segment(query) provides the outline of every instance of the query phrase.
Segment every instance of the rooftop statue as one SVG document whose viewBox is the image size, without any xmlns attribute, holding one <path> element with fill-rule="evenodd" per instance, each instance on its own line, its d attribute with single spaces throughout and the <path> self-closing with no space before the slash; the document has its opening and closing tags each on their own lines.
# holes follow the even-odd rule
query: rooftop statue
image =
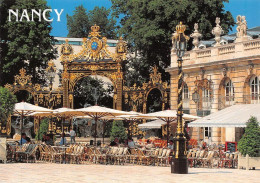
<svg viewBox="0 0 260 183">
<path fill-rule="evenodd" d="M 236 25 L 237 23 L 237 29 L 236 27 L 237 32 L 236 35 L 237 37 L 236 42 L 244 41 L 248 40 L 247 31 L 247 24 L 246 17 L 244 16 L 239 15 L 235 18 L 237 19 Z"/>
</svg>

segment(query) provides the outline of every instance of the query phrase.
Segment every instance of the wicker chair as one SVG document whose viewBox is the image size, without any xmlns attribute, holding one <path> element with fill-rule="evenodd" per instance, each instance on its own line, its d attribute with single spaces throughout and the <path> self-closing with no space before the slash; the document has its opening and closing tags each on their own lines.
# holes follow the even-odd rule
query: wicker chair
<svg viewBox="0 0 260 183">
<path fill-rule="evenodd" d="M 159 166 L 159 162 L 162 167 L 162 164 L 163 160 L 166 156 L 167 150 L 165 147 L 162 152 L 161 156 L 158 156 L 158 161 L 157 166 Z"/>
<path fill-rule="evenodd" d="M 157 158 L 158 160 L 159 149 L 158 148 L 153 151 L 152 152 L 150 155 L 150 165 L 155 165 Z"/>
<path fill-rule="evenodd" d="M 161 158 L 161 163 L 162 165 L 165 164 L 163 165 L 168 166 L 170 161 L 170 159 L 171 149 L 167 149 L 165 156 Z"/>
<path fill-rule="evenodd" d="M 136 161 L 136 164 L 138 160 L 138 156 L 137 149 L 130 149 L 130 153 L 129 158 L 130 159 L 129 163 L 133 162 L 131 163 L 134 164 L 135 164 Z"/>
</svg>

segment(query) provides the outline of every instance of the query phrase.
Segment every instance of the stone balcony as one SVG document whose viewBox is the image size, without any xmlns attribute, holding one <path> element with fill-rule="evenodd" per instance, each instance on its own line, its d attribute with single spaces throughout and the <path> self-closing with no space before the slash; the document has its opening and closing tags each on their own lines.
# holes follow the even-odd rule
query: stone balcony
<svg viewBox="0 0 260 183">
<path fill-rule="evenodd" d="M 260 58 L 260 38 L 251 40 L 248 41 L 232 43 L 215 47 L 211 47 L 203 49 L 193 50 L 187 51 L 184 56 L 183 59 L 183 65 L 184 69 L 186 69 L 202 67 L 209 65 L 222 64 L 229 63 L 237 61 L 250 59 L 251 60 L 254 58 Z M 171 68 L 167 69 L 168 71 L 172 71 L 177 69 L 177 56 L 174 51 L 175 50 L 172 50 L 171 57 Z"/>
</svg>

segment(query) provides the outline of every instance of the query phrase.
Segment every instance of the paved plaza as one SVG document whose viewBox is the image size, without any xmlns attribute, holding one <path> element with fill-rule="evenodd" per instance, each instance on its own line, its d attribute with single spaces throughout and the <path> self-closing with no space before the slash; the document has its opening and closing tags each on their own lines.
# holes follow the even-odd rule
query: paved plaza
<svg viewBox="0 0 260 183">
<path fill-rule="evenodd" d="M 41 163 L 35 164 L 17 163 L 15 164 L 0 164 L 0 183 L 16 183 L 20 182 L 25 183 L 49 183 L 54 182 L 73 183 L 77 182 L 96 183 L 136 183 L 164 183 L 187 182 L 191 183 L 198 182 L 202 183 L 221 182 L 236 183 L 240 182 L 247 183 L 258 183 L 260 176 L 260 170 L 250 170 L 250 171 L 234 169 L 216 169 L 194 168 L 189 168 L 189 174 L 186 175 L 170 174 L 170 167 L 139 166 L 127 165 L 123 166 L 111 165 L 92 165 L 94 164 L 86 165 L 64 164 L 48 164 Z"/>
</svg>

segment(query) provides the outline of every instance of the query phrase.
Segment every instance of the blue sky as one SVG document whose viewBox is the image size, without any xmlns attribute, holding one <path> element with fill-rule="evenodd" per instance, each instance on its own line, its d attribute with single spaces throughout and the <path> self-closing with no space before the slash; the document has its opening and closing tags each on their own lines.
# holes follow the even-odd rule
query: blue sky
<svg viewBox="0 0 260 183">
<path fill-rule="evenodd" d="M 75 8 L 76 7 L 82 4 L 87 10 L 91 10 L 96 6 L 103 6 L 107 8 L 111 7 L 111 2 L 108 0 L 47 0 L 48 4 L 49 5 L 50 5 L 52 9 L 64 9 L 64 10 L 61 16 L 61 20 L 60 22 L 54 21 L 52 24 L 53 28 L 52 33 L 53 36 L 66 37 L 68 33 L 67 29 L 66 18 L 66 14 L 72 15 Z M 237 15 L 245 15 L 248 25 L 249 28 L 260 26 L 260 10 L 259 12 L 260 6 L 260 0 L 229 0 L 229 3 L 225 4 L 225 10 L 227 10 L 231 12 L 235 20 Z M 234 28 L 232 32 L 235 32 L 235 28 Z"/>
</svg>

